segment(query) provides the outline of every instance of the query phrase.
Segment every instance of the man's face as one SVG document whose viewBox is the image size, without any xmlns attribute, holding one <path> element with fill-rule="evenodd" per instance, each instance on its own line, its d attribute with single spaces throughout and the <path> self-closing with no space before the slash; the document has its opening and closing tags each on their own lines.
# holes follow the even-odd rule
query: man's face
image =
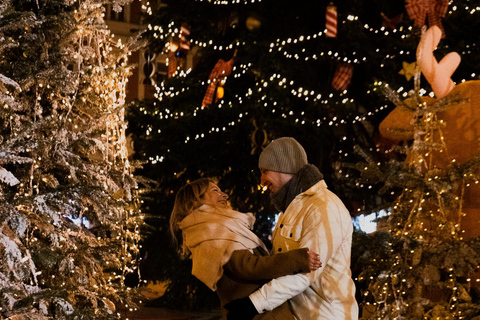
<svg viewBox="0 0 480 320">
<path fill-rule="evenodd" d="M 286 183 L 293 177 L 293 174 L 289 174 L 272 171 L 261 169 L 261 184 L 269 189 L 271 193 L 275 193 Z"/>
</svg>

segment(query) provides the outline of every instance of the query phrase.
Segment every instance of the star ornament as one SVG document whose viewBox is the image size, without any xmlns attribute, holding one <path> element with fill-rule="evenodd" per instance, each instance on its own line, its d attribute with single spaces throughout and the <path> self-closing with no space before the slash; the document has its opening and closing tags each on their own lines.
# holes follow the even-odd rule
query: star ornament
<svg viewBox="0 0 480 320">
<path fill-rule="evenodd" d="M 403 64 L 403 68 L 399 71 L 399 74 L 404 75 L 407 81 L 411 81 L 409 80 L 415 75 L 416 71 L 416 62 L 409 63 L 404 61 L 401 63 Z"/>
</svg>

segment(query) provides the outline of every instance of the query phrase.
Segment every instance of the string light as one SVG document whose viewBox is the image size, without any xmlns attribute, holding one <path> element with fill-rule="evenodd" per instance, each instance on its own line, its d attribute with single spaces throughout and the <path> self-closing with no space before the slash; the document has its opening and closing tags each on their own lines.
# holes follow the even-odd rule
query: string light
<svg viewBox="0 0 480 320">
<path fill-rule="evenodd" d="M 316 88 L 304 88 L 287 77 L 279 74 L 267 75 L 255 75 L 256 82 L 252 87 L 226 101 L 222 100 L 217 104 L 210 106 L 220 113 L 224 110 L 231 109 L 247 102 L 255 102 L 265 108 L 270 108 L 272 116 L 285 119 L 292 124 L 326 126 L 340 126 L 365 121 L 379 112 L 385 111 L 393 106 L 385 104 L 372 110 L 353 115 L 343 116 L 325 116 L 314 119 L 306 111 L 293 111 L 285 108 L 268 94 L 269 90 L 280 89 L 294 98 L 305 102 L 320 109 L 323 105 L 336 106 L 346 108 L 357 103 L 347 92 L 325 92 Z M 301 46 L 303 42 L 316 40 L 323 36 L 323 31 L 306 36 L 302 35 L 295 38 L 278 39 L 268 45 L 268 53 L 279 54 L 287 59 L 302 61 L 315 61 L 326 58 L 342 62 L 358 64 L 367 62 L 367 57 L 356 52 L 347 57 L 339 52 L 331 51 L 308 53 L 307 49 Z M 391 283 L 385 282 L 378 287 L 382 292 L 381 298 L 370 305 L 382 307 L 399 315 L 410 305 L 402 298 L 409 295 L 408 286 L 409 279 L 399 277 L 400 285 L 391 290 Z M 421 221 L 411 221 L 399 234 L 426 242 L 432 235 L 431 226 L 427 226 Z M 413 30 L 412 26 L 402 27 L 392 30 L 383 27 L 377 28 L 364 24 L 363 29 L 368 33 L 388 37 L 393 36 L 401 41 L 408 40 Z M 237 119 L 229 119 L 222 125 L 217 125 L 204 132 L 194 133 L 183 138 L 186 144 L 226 130 L 244 120 L 246 113 Z M 428 204 L 431 195 L 426 192 L 424 199 L 407 201 L 414 216 L 425 215 L 435 217 L 444 213 L 430 210 Z M 202 48 L 208 48 L 218 51 L 231 50 L 247 45 L 243 42 L 234 42 L 226 45 L 203 39 L 192 39 L 192 43 Z M 165 98 L 177 97 L 191 88 L 167 88 L 162 84 L 157 87 L 157 97 L 160 101 Z M 396 52 L 385 53 L 379 66 L 384 68 L 387 60 L 394 60 L 401 56 L 408 58 L 415 58 L 415 51 L 400 50 Z M 197 106 L 191 113 L 173 113 L 155 111 L 155 115 L 161 118 L 173 117 L 177 119 L 187 116 L 198 116 L 207 110 Z M 412 270 L 412 266 L 405 266 L 410 262 L 399 256 L 391 266 L 398 268 L 403 267 L 408 270 Z M 421 154 L 417 160 L 418 166 L 427 166 L 430 154 Z M 462 55 L 474 53 L 477 44 L 464 44 Z M 453 224 L 454 230 L 446 233 L 455 238 L 463 232 L 458 224 Z M 169 154 L 164 154 L 150 157 L 151 164 L 164 161 Z M 370 95 L 378 94 L 382 83 L 373 83 L 373 89 L 366 93 Z M 398 202 L 393 208 L 394 212 L 405 210 L 406 204 Z M 410 91 L 400 87 L 397 92 L 406 99 Z M 395 281 L 396 273 L 381 274 L 389 281 Z M 351 15 L 343 23 L 358 22 L 358 17 Z M 441 223 L 432 226 L 448 231 L 449 225 Z M 427 181 L 433 183 L 442 179 L 440 175 L 434 175 Z M 232 0 L 212 2 L 221 5 L 233 4 Z M 417 190 L 406 188 L 405 193 L 412 197 Z M 452 297 L 452 309 L 456 308 L 459 299 Z M 360 188 L 372 188 L 372 185 L 357 183 Z M 471 14 L 476 14 L 478 9 L 465 8 Z M 146 127 L 147 134 L 155 134 L 154 129 Z M 419 253 L 418 249 L 408 251 L 412 256 Z M 340 150 L 342 157 L 347 157 L 350 153 Z M 233 72 L 232 78 L 241 77 L 240 73 Z M 422 96 L 431 94 L 422 89 L 420 92 Z M 243 71 L 248 72 L 256 67 L 250 66 Z M 471 72 L 471 79 L 475 79 L 478 75 Z M 429 123 L 434 123 L 435 119 L 427 117 Z M 389 304 L 390 297 L 395 297 L 394 302 Z M 379 47 L 376 53 L 380 53 L 385 50 Z M 396 213 L 388 212 L 388 217 L 392 217 Z M 197 85 L 206 86 L 207 82 L 202 82 Z M 397 227 L 403 226 L 402 222 L 398 222 Z M 390 251 L 394 250 L 390 242 Z M 386 153 L 394 151 L 390 148 Z M 365 296 L 372 293 L 366 291 Z M 461 198 L 455 200 L 461 203 Z M 461 10 L 456 7 L 453 11 Z M 395 227 L 391 231 L 396 232 Z"/>
<path fill-rule="evenodd" d="M 78 296 L 91 294 L 88 298 L 108 292 L 109 299 L 122 289 L 126 274 L 138 269 L 139 235 L 138 229 L 143 220 L 136 210 L 124 207 L 128 200 L 125 194 L 122 201 L 112 201 L 102 208 L 102 201 L 109 202 L 113 185 L 119 188 L 111 179 L 114 170 L 123 181 L 134 181 L 126 148 L 124 109 L 126 80 L 129 74 L 126 64 L 127 58 L 126 46 L 120 41 L 115 41 L 107 28 L 98 29 L 97 18 L 101 16 L 103 4 L 85 5 L 74 11 L 76 21 L 86 22 L 72 37 L 71 46 L 65 51 L 64 59 L 71 58 L 74 63 L 72 72 L 66 70 L 66 79 L 60 73 L 54 77 L 36 74 L 30 91 L 25 93 L 26 98 L 31 92 L 37 102 L 53 105 L 48 111 L 53 114 L 46 114 L 43 105 L 35 104 L 35 122 L 29 126 L 22 119 L 22 127 L 10 122 L 11 135 L 2 146 L 3 151 L 15 146 L 22 155 L 15 162 L 28 165 L 24 181 L 19 184 L 15 202 L 24 204 L 10 208 L 19 223 L 25 223 L 25 231 L 20 224 L 17 229 L 17 235 L 25 234 L 25 241 L 18 241 L 27 248 L 41 248 L 36 243 L 48 244 L 59 260 L 60 274 L 48 274 L 48 268 L 38 271 L 29 254 L 24 254 L 16 267 L 28 263 L 26 274 L 31 271 L 29 278 L 30 291 L 38 293 L 36 286 L 70 288 L 78 280 L 93 284 L 84 286 Z M 105 264 L 119 268 L 120 272 L 105 282 L 102 278 L 95 284 L 102 275 L 104 265 L 98 265 L 87 257 L 76 259 L 67 256 L 81 250 L 87 253 L 109 243 L 110 237 L 102 238 L 85 231 L 85 216 L 98 216 L 100 224 L 108 223 L 114 237 L 112 243 L 122 242 L 121 251 L 117 255 L 105 257 Z M 18 114 L 23 101 L 17 97 L 4 100 L 3 110 L 11 112 L 11 119 L 21 120 Z M 79 156 L 72 147 L 76 142 L 93 143 L 101 156 L 95 160 L 89 150 Z M 55 146 L 52 153 L 44 156 L 41 143 L 50 143 Z M 57 189 L 59 185 L 58 177 L 70 180 Z M 49 174 L 52 166 L 59 168 L 55 175 Z M 98 201 L 97 210 L 89 210 L 89 206 Z M 72 226 L 70 220 L 74 221 L 79 215 L 78 226 Z M 135 194 L 133 190 L 131 206 L 135 208 Z M 67 88 L 59 89 L 59 78 Z M 114 52 L 119 54 L 119 61 L 110 54 Z M 101 192 L 96 190 L 100 185 L 106 186 Z M 37 260 L 46 254 L 46 250 L 38 255 Z M 96 52 L 87 58 L 86 52 Z M 92 188 L 85 192 L 85 184 Z M 59 251 L 68 255 L 61 258 Z M 47 264 L 56 263 L 55 258 Z M 85 161 L 82 157 L 88 157 L 90 161 Z M 103 129 L 106 133 L 97 135 Z M 104 296 L 105 304 L 110 303 Z M 7 154 L 2 151 L 1 158 Z M 62 176 L 62 170 L 68 171 Z M 42 136 L 52 132 L 50 136 Z M 119 186 L 127 188 L 127 184 Z M 88 22 L 95 22 L 94 26 Z"/>
</svg>

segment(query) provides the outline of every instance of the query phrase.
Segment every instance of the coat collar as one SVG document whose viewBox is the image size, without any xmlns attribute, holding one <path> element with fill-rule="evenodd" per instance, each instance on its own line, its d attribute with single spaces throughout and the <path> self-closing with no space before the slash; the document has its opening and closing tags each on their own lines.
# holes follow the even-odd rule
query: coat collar
<svg viewBox="0 0 480 320">
<path fill-rule="evenodd" d="M 322 192 L 327 189 L 327 186 L 325 181 L 324 180 L 320 180 L 320 181 L 302 193 L 297 196 L 298 197 L 310 196 L 320 193 L 318 192 Z"/>
</svg>

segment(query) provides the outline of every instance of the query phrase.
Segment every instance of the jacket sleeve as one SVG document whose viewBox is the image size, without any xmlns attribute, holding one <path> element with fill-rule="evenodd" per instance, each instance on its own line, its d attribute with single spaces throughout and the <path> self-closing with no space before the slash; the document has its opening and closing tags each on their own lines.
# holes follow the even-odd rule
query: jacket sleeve
<svg viewBox="0 0 480 320">
<path fill-rule="evenodd" d="M 310 272 L 309 265 L 308 248 L 302 248 L 270 256 L 259 256 L 252 253 L 248 250 L 238 250 L 234 251 L 230 259 L 224 267 L 225 273 L 230 274 L 245 280 L 269 280 L 283 276 L 306 272 Z"/>
<path fill-rule="evenodd" d="M 341 209 L 341 203 L 338 201 L 331 201 L 323 206 L 320 211 L 314 210 L 306 213 L 302 227 L 301 236 L 298 240 L 300 246 L 309 248 L 320 255 L 320 259 L 322 263 L 322 267 L 315 271 L 307 274 L 298 274 L 275 279 L 265 285 L 250 295 L 250 298 L 257 309 L 260 313 L 271 310 L 287 300 L 301 293 L 305 290 L 318 279 L 327 265 L 331 265 L 337 257 L 335 256 L 338 252 L 343 240 L 343 223 L 339 217 Z"/>
<path fill-rule="evenodd" d="M 279 306 L 286 301 L 303 292 L 309 287 L 311 279 L 307 274 L 297 274 L 295 275 L 289 275 L 274 279 L 249 295 L 251 301 L 259 313 L 270 311 Z"/>
</svg>

